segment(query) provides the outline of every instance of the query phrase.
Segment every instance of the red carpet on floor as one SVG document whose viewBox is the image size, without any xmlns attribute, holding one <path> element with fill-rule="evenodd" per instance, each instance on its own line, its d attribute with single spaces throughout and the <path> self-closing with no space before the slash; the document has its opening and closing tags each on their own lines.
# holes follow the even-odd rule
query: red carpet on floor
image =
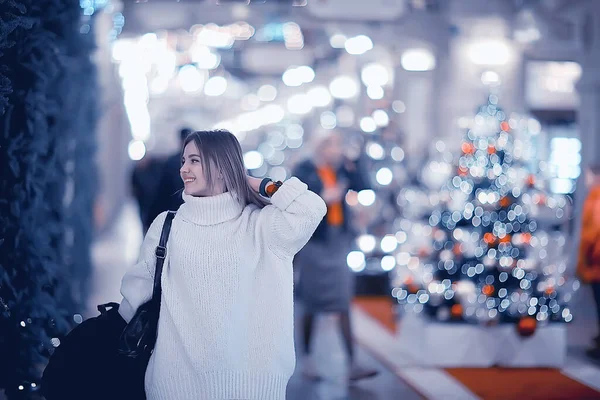
<svg viewBox="0 0 600 400">
<path fill-rule="evenodd" d="M 600 392 L 582 384 L 564 375 L 558 369 L 528 368 L 517 369 L 499 368 L 453 368 L 445 370 L 455 379 L 459 381 L 477 395 L 486 400 L 524 399 L 531 400 L 547 400 L 600 399 Z"/>
<path fill-rule="evenodd" d="M 450 368 L 445 371 L 475 394 L 485 400 L 560 400 L 583 399 L 589 400 L 600 399 L 600 392 L 582 384 L 564 375 L 557 369 L 531 368 L 514 369 L 502 368 Z M 393 334 L 397 331 L 392 300 L 388 297 L 359 297 L 355 299 L 354 304 L 370 315 Z"/>
<path fill-rule="evenodd" d="M 395 334 L 396 330 L 396 326 L 395 317 L 393 313 L 393 301 L 388 297 L 355 297 L 354 304 L 360 307 L 364 311 L 379 322 L 391 332 Z"/>
</svg>

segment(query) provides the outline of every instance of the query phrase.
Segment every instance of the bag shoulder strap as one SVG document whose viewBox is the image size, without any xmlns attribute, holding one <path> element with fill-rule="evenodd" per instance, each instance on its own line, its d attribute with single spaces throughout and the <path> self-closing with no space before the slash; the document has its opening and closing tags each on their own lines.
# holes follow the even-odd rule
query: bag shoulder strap
<svg viewBox="0 0 600 400">
<path fill-rule="evenodd" d="M 161 293 L 161 278 L 164 262 L 166 255 L 167 248 L 166 248 L 169 235 L 173 219 L 176 213 L 175 211 L 168 211 L 163 225 L 159 243 L 155 250 L 156 264 L 153 289 L 152 300 L 160 301 Z"/>
</svg>

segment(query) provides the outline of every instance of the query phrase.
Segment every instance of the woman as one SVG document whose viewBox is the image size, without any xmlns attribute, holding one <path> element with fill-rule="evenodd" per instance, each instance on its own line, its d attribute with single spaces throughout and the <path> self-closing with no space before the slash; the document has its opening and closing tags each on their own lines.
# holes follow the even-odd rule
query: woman
<svg viewBox="0 0 600 400">
<path fill-rule="evenodd" d="M 305 245 L 325 214 L 326 206 L 321 198 L 308 190 L 306 185 L 296 178 L 289 179 L 279 187 L 272 183 L 263 188 L 261 179 L 246 176 L 241 148 L 236 138 L 228 131 L 201 131 L 190 134 L 185 141 L 180 172 L 184 183 L 183 204 L 176 213 L 167 247 L 167 258 L 162 277 L 162 297 L 157 342 L 146 372 L 145 386 L 148 400 L 227 399 L 285 400 L 287 382 L 295 369 L 295 354 L 293 336 L 293 285 L 292 258 Z M 143 242 L 139 261 L 123 278 L 121 291 L 124 298 L 119 311 L 126 321 L 130 320 L 138 307 L 151 297 L 154 266 L 154 252 L 166 213 L 162 213 L 153 222 Z M 259 191 L 272 194 L 271 204 L 259 195 Z"/>
<path fill-rule="evenodd" d="M 353 381 L 374 376 L 378 371 L 361 367 L 355 362 L 350 317 L 350 305 L 354 292 L 354 274 L 347 266 L 346 259 L 353 240 L 345 199 L 348 190 L 360 191 L 368 188 L 367 180 L 356 164 L 344 158 L 343 151 L 343 138 L 337 130 L 318 134 L 313 144 L 315 159 L 302 162 L 296 168 L 295 175 L 307 183 L 310 189 L 319 194 L 327 204 L 327 213 L 308 244 L 297 256 L 295 263 L 299 269 L 299 287 L 305 310 L 303 325 L 304 336 L 303 351 L 305 357 L 302 365 L 304 376 L 309 379 L 316 379 L 320 378 L 310 354 L 313 336 L 314 316 L 321 313 L 334 313 L 339 315 L 339 325 L 349 360 L 349 379 Z"/>
</svg>

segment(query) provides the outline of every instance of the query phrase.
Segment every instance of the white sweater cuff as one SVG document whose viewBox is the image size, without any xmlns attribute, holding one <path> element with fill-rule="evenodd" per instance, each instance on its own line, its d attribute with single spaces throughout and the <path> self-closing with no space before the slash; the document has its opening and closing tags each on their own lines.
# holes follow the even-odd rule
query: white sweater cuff
<svg viewBox="0 0 600 400">
<path fill-rule="evenodd" d="M 283 184 L 271 198 L 271 203 L 278 208 L 282 210 L 287 209 L 290 204 L 299 196 L 306 192 L 308 188 L 308 186 L 295 177 L 291 177 L 290 179 L 286 180 Z"/>
</svg>

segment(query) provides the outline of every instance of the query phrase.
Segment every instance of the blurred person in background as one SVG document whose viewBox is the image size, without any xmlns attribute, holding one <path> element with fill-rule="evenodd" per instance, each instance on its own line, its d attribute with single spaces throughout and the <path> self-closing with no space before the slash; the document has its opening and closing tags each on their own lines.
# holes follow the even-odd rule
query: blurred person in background
<svg viewBox="0 0 600 400">
<path fill-rule="evenodd" d="M 183 203 L 174 218 L 167 247 L 165 267 L 162 273 L 162 289 L 157 340 L 145 374 L 145 388 L 148 400 L 239 399 L 285 400 L 287 384 L 295 368 L 292 258 L 307 242 L 325 215 L 327 205 L 298 178 L 291 178 L 282 183 L 248 176 L 244 166 L 241 147 L 235 136 L 227 131 L 192 132 L 185 141 L 180 161 L 180 180 L 184 182 Z M 119 308 L 120 315 L 129 323 L 139 306 L 152 298 L 156 250 L 167 212 L 163 212 L 153 222 L 142 244 L 139 261 L 124 276 L 121 287 L 123 299 Z"/>
<path fill-rule="evenodd" d="M 578 257 L 577 269 L 577 273 L 582 282 L 589 284 L 592 290 L 597 312 L 599 330 L 598 334 L 594 339 L 594 344 L 592 348 L 587 351 L 588 355 L 595 358 L 600 359 L 600 165 L 595 165 L 588 168 L 585 173 L 585 181 L 589 191 L 583 206 L 582 219 L 582 224 Z"/>
<path fill-rule="evenodd" d="M 303 375 L 309 379 L 320 379 L 311 355 L 315 315 L 325 313 L 334 313 L 339 315 L 339 323 L 349 363 L 349 377 L 352 381 L 377 375 L 377 371 L 361 367 L 355 362 L 353 340 L 350 317 L 350 306 L 354 293 L 354 274 L 347 265 L 346 259 L 354 238 L 345 198 L 349 190 L 358 191 L 369 188 L 368 182 L 357 162 L 352 161 L 344 156 L 344 139 L 340 131 L 318 131 L 312 140 L 314 159 L 307 159 L 297 165 L 293 174 L 308 185 L 310 190 L 320 195 L 327 204 L 327 214 L 304 249 L 299 252 L 293 264 L 299 269 L 299 295 L 304 305 L 303 330 Z"/>
<path fill-rule="evenodd" d="M 136 162 L 133 168 L 131 176 L 131 193 L 137 202 L 140 219 L 143 227 L 143 233 L 145 234 L 149 228 L 148 215 L 150 208 L 155 197 L 159 182 L 156 177 L 160 175 L 165 161 L 154 157 L 147 155 L 140 160 Z"/>
<path fill-rule="evenodd" d="M 181 192 L 184 187 L 180 177 L 179 171 L 181 166 L 181 152 L 179 151 L 169 156 L 164 162 L 159 176 L 158 174 L 158 185 L 150 204 L 150 206 L 143 225 L 149 227 L 152 222 L 160 213 L 170 210 L 174 211 L 178 209 L 183 202 Z M 192 131 L 188 128 L 182 128 L 179 133 L 180 147 L 181 148 L 187 137 Z"/>
</svg>

